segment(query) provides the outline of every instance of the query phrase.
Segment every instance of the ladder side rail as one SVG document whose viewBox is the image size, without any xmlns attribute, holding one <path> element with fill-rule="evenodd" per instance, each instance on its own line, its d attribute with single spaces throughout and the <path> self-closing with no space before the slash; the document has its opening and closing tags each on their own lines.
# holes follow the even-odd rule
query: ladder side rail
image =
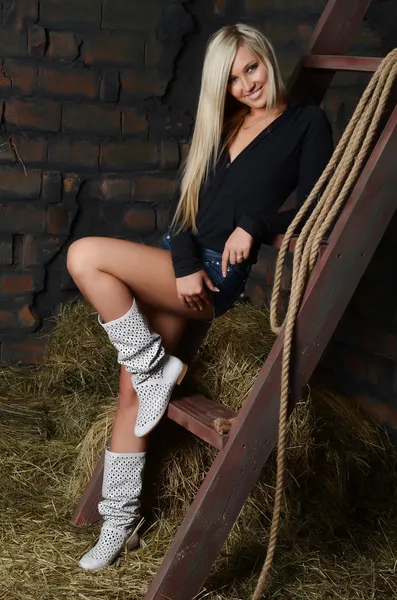
<svg viewBox="0 0 397 600">
<path fill-rule="evenodd" d="M 329 0 L 314 30 L 308 49 L 308 54 L 345 54 L 351 41 L 356 35 L 372 0 Z M 302 61 L 299 61 L 289 80 L 288 91 L 289 96 L 296 100 L 311 97 L 315 103 L 320 104 L 335 75 L 335 71 L 317 72 L 313 78 L 313 73 L 302 68 Z"/>
<path fill-rule="evenodd" d="M 179 529 L 163 562 L 147 592 L 144 600 L 162 600 L 168 597 L 177 600 L 190 600 L 200 591 L 213 563 L 272 450 L 275 445 L 278 433 L 278 419 L 282 349 L 282 334 L 280 334 L 247 400 L 238 414 L 225 449 L 219 452 Z M 298 317 L 295 341 L 295 372 L 292 383 L 291 403 L 296 402 L 302 388 L 307 382 L 350 300 L 367 265 L 396 209 L 397 203 L 396 193 L 397 177 L 394 158 L 397 154 L 397 110 L 396 106 L 335 227 L 323 257 L 316 265 Z M 352 246 L 353 233 L 356 237 Z"/>
</svg>

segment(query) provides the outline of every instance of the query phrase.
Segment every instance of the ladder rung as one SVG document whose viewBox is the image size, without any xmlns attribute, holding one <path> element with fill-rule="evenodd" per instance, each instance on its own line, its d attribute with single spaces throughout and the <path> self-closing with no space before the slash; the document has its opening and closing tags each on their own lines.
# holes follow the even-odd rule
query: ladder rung
<svg viewBox="0 0 397 600">
<path fill-rule="evenodd" d="M 354 71 L 375 72 L 384 58 L 368 57 L 358 57 L 335 55 L 314 55 L 306 55 L 302 57 L 302 67 L 306 68 L 341 71 Z"/>
<path fill-rule="evenodd" d="M 235 417 L 236 413 L 227 407 L 209 399 L 204 396 L 196 393 L 195 395 L 182 397 L 171 401 L 168 408 L 168 417 L 201 439 L 209 443 L 219 450 L 223 449 L 228 439 L 228 435 L 222 435 L 215 430 L 214 421 L 219 418 L 226 419 L 231 419 Z"/>
<path fill-rule="evenodd" d="M 279 249 L 281 246 L 282 242 L 284 238 L 284 235 L 280 234 L 279 233 L 273 240 L 271 245 L 276 248 Z M 290 252 L 293 252 L 295 248 L 296 242 L 296 238 L 292 238 L 290 242 L 289 249 Z"/>
<path fill-rule="evenodd" d="M 271 246 L 272 246 L 278 249 L 280 248 L 284 237 L 284 235 L 280 234 L 273 239 Z M 289 248 L 289 252 L 294 252 L 295 247 L 296 245 L 297 237 L 293 237 L 290 242 Z M 320 248 L 320 256 L 322 255 L 327 245 L 327 241 L 323 240 L 321 243 Z"/>
</svg>

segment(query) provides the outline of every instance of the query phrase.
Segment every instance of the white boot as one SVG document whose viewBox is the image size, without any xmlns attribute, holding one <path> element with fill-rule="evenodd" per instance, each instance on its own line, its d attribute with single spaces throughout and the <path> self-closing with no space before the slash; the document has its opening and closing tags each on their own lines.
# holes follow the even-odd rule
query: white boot
<svg viewBox="0 0 397 600">
<path fill-rule="evenodd" d="M 134 433 L 138 437 L 146 436 L 159 422 L 166 410 L 175 385 L 181 382 L 187 370 L 186 366 L 178 358 L 165 354 L 160 335 L 151 330 L 146 318 L 139 310 L 138 306 L 135 301 L 130 310 L 123 316 L 113 321 L 104 323 L 99 316 L 99 322 L 108 334 L 110 340 L 118 351 L 118 362 L 124 366 L 132 375 L 132 383 L 138 395 L 139 405 Z"/>
<path fill-rule="evenodd" d="M 142 482 L 142 474 L 146 453 L 114 453 L 106 449 L 105 456 L 102 492 L 103 498 L 98 505 L 98 511 L 104 520 L 99 539 L 96 545 L 82 557 L 79 563 L 80 567 L 91 570 L 103 568 L 113 563 L 126 545 L 130 549 L 139 546 L 139 539 L 136 529 L 140 519 L 139 513 Z"/>
</svg>

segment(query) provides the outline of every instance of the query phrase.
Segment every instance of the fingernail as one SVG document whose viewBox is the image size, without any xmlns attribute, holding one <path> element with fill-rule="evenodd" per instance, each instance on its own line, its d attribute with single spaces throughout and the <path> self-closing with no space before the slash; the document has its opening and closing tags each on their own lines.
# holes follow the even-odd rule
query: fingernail
<svg viewBox="0 0 397 600">
<path fill-rule="evenodd" d="M 215 291 L 217 292 L 221 291 L 217 288 L 215 288 Z"/>
<path fill-rule="evenodd" d="M 226 277 L 226 273 L 224 272 L 222 273 L 223 277 Z"/>
</svg>

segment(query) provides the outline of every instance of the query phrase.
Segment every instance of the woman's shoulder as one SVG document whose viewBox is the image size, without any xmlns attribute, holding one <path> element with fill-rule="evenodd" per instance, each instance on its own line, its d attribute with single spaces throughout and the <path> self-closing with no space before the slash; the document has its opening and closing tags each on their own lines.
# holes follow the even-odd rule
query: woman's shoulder
<svg viewBox="0 0 397 600">
<path fill-rule="evenodd" d="M 295 118 L 299 121 L 308 125 L 312 124 L 316 125 L 320 125 L 329 124 L 328 118 L 324 110 L 317 105 L 311 100 L 304 100 L 306 101 L 295 102 L 291 102 L 289 106 L 291 110 L 295 115 Z"/>
</svg>

